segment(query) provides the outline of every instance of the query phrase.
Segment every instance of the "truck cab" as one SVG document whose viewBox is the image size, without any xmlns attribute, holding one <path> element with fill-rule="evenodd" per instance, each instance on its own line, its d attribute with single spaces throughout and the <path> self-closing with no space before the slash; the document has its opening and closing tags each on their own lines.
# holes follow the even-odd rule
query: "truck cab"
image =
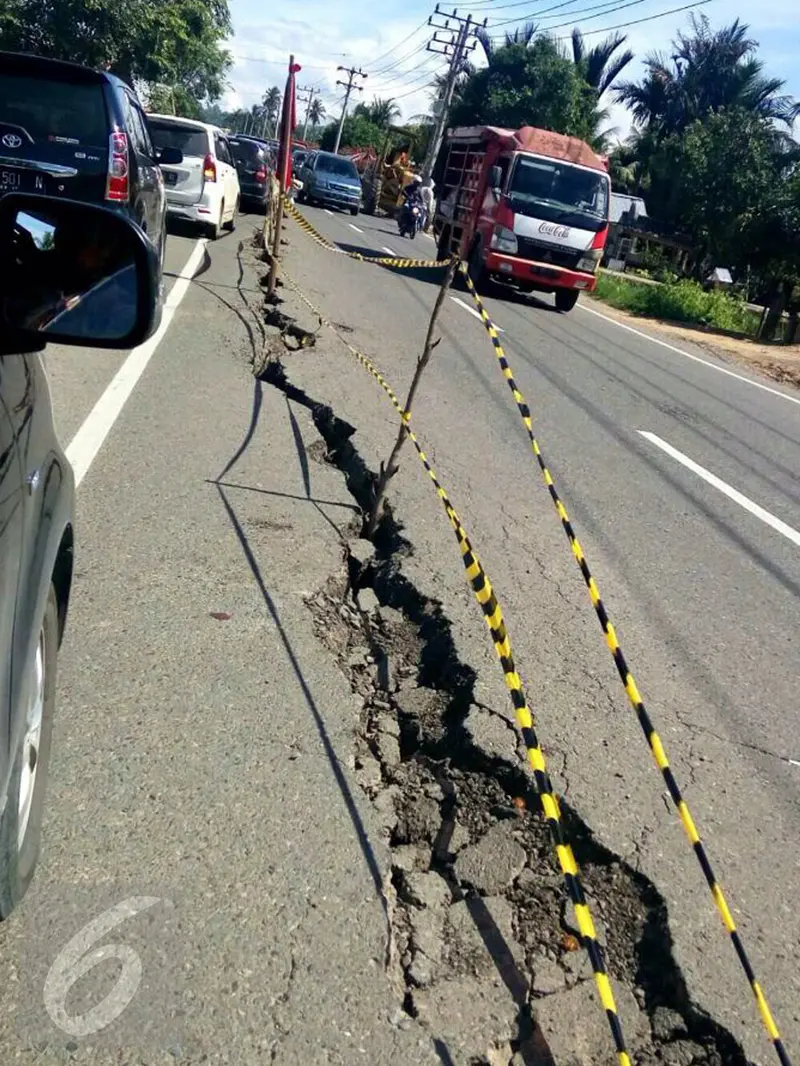
<svg viewBox="0 0 800 1066">
<path fill-rule="evenodd" d="M 457 254 L 467 262 L 473 283 L 477 286 L 488 276 L 506 282 L 525 292 L 554 293 L 558 310 L 571 311 L 581 291 L 593 291 L 608 233 L 610 194 L 607 161 L 579 139 L 529 127 L 514 131 L 491 127 L 472 127 L 449 130 L 437 166 L 438 203 L 434 227 L 439 240 L 439 258 Z"/>
</svg>

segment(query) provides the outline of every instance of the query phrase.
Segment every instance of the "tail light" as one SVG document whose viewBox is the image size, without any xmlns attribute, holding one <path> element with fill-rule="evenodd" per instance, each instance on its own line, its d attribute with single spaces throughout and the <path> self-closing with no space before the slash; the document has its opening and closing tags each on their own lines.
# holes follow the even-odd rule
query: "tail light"
<svg viewBox="0 0 800 1066">
<path fill-rule="evenodd" d="M 209 152 L 205 157 L 203 165 L 203 174 L 204 180 L 211 182 L 216 182 L 217 178 L 216 163 L 214 158 Z"/>
<path fill-rule="evenodd" d="M 267 175 L 265 169 L 261 167 L 255 174 L 255 180 L 259 183 L 265 183 Z"/>
<path fill-rule="evenodd" d="M 129 202 L 129 158 L 127 134 L 119 132 L 114 132 L 110 135 L 106 195 L 106 200 L 118 202 Z"/>
</svg>

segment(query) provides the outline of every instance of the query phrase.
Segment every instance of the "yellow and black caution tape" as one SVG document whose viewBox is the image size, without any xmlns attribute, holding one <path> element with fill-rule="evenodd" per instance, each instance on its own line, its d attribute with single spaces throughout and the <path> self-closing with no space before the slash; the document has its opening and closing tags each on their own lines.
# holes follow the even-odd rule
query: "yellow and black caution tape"
<svg viewBox="0 0 800 1066">
<path fill-rule="evenodd" d="M 284 208 L 309 236 L 327 250 L 342 254 L 359 261 L 400 269 L 439 269 L 448 265 L 450 260 L 439 261 L 421 258 L 385 257 L 370 256 L 340 248 L 325 237 L 302 215 L 288 198 L 284 198 Z"/>
<path fill-rule="evenodd" d="M 332 323 L 324 317 L 292 280 L 284 275 L 291 288 L 321 321 L 330 328 L 365 369 L 373 376 L 390 400 L 400 416 L 403 426 L 434 486 L 457 538 L 468 580 L 481 608 L 503 670 L 505 680 L 533 773 L 536 791 L 540 798 L 568 895 L 573 904 L 582 942 L 591 962 L 601 1003 L 607 1017 L 620 1066 L 631 1066 L 622 1028 L 604 958 L 584 892 L 576 859 L 567 838 L 559 803 L 547 771 L 545 756 L 540 746 L 521 680 L 517 672 L 501 608 L 486 573 L 471 543 L 461 520 L 410 425 L 411 412 L 404 409 L 396 394 L 376 366 L 350 343 Z"/>
<path fill-rule="evenodd" d="M 492 343 L 497 360 L 511 390 L 546 485 L 586 585 L 610 651 L 629 700 L 636 714 L 656 764 L 661 772 L 669 793 L 709 886 L 712 896 L 752 990 L 762 1020 L 782 1066 L 792 1066 L 768 1004 L 744 947 L 722 888 L 716 877 L 694 821 L 673 773 L 662 741 L 649 716 L 633 676 L 629 669 L 596 583 L 533 431 L 530 409 L 517 386 L 496 329 L 463 263 L 461 270 Z"/>
</svg>

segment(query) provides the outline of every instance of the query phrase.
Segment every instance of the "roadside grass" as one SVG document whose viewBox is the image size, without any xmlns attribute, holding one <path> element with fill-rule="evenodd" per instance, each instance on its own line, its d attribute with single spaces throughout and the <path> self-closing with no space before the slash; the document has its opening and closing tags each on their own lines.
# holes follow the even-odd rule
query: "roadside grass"
<svg viewBox="0 0 800 1066">
<path fill-rule="evenodd" d="M 636 315 L 742 333 L 754 337 L 759 323 L 759 315 L 747 308 L 741 300 L 719 291 L 706 291 L 696 282 L 686 279 L 658 285 L 645 285 L 600 273 L 594 295 L 611 306 Z"/>
</svg>

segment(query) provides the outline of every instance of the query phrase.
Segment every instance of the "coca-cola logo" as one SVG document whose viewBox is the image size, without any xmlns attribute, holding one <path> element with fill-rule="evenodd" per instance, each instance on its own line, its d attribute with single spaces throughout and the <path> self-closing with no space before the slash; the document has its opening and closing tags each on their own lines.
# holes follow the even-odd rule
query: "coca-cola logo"
<svg viewBox="0 0 800 1066">
<path fill-rule="evenodd" d="M 561 226 L 552 223 L 542 222 L 539 226 L 539 232 L 545 234 L 553 236 L 557 238 L 568 238 L 571 232 L 569 227 Z"/>
</svg>

